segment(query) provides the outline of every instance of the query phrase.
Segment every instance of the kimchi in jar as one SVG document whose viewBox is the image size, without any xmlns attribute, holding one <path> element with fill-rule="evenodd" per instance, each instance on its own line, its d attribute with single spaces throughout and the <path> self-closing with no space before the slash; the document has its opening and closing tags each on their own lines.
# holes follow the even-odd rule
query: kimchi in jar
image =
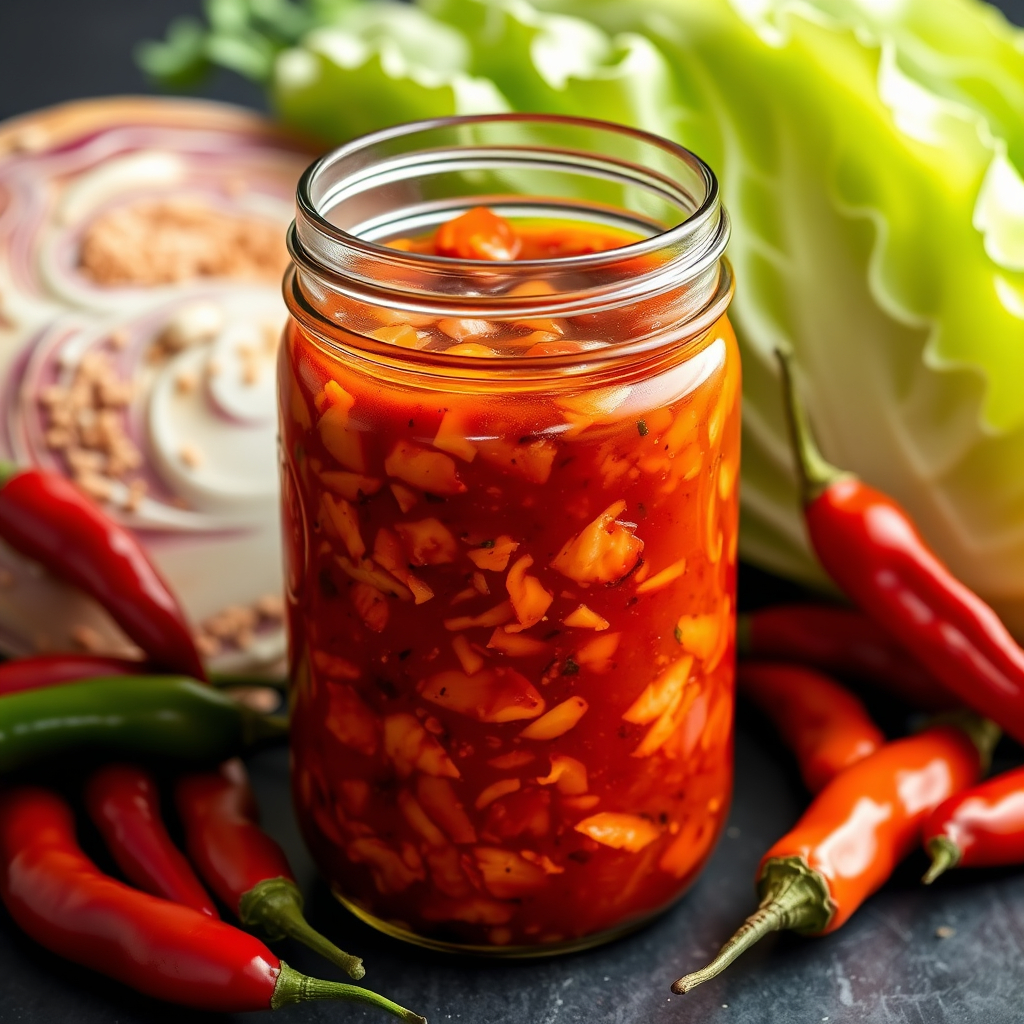
<svg viewBox="0 0 1024 1024">
<path fill-rule="evenodd" d="M 285 291 L 291 314 L 280 360 L 281 449 L 290 649 L 293 788 L 300 825 L 317 863 L 344 906 L 387 933 L 438 948 L 519 955 L 557 952 L 605 940 L 643 922 L 683 893 L 708 858 L 727 814 L 731 784 L 740 371 L 736 342 L 726 314 L 733 283 L 723 255 L 729 228 L 713 172 L 688 150 L 643 133 L 594 121 L 509 114 L 406 125 L 355 141 L 314 163 L 300 184 Z"/>
</svg>

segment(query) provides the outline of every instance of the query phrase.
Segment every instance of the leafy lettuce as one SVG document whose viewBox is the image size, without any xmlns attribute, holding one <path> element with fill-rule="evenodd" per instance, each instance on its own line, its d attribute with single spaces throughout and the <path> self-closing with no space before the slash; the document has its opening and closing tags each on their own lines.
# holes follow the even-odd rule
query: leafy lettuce
<svg viewBox="0 0 1024 1024">
<path fill-rule="evenodd" d="M 1024 129 L 1024 34 L 977 0 L 501 0 L 422 0 L 414 7 L 385 0 L 321 0 L 298 6 L 283 0 L 212 0 L 208 28 L 179 23 L 166 41 L 143 50 L 144 64 L 169 81 L 184 81 L 216 62 L 266 81 L 275 108 L 286 121 L 331 143 L 386 124 L 420 117 L 512 109 L 599 116 L 661 133 L 690 147 L 716 168 L 735 227 L 730 252 L 739 284 L 732 313 L 745 356 L 742 556 L 777 572 L 810 581 L 821 579 L 802 529 L 771 351 L 784 338 L 797 350 L 815 427 L 827 456 L 901 499 L 951 567 L 1024 635 Z"/>
</svg>

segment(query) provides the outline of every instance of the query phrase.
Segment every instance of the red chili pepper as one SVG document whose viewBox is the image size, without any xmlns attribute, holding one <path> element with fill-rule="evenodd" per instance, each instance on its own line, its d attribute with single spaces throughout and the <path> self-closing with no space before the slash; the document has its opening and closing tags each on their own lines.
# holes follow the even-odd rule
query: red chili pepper
<svg viewBox="0 0 1024 1024">
<path fill-rule="evenodd" d="M 856 609 L 828 605 L 793 604 L 769 607 L 737 617 L 737 656 L 766 660 L 779 660 L 809 665 L 826 672 L 870 683 L 916 707 L 932 711 L 948 710 L 960 704 L 907 650 L 872 620 Z"/>
<path fill-rule="evenodd" d="M 815 794 L 844 769 L 876 751 L 884 742 L 884 736 L 870 718 L 862 703 L 852 694 L 837 683 L 818 672 L 804 667 L 777 663 L 746 663 L 738 665 L 737 683 L 740 691 L 752 699 L 773 721 L 786 744 L 797 757 L 805 784 Z"/>
<path fill-rule="evenodd" d="M 361 1002 L 384 1009 L 406 1021 L 425 1024 L 424 1018 L 370 991 L 351 985 L 310 978 L 292 970 L 255 937 L 191 909 L 141 892 L 100 872 L 78 847 L 71 810 L 59 795 L 41 788 L 25 787 L 6 792 L 0 799 L 0 896 L 17 925 L 36 941 L 58 955 L 116 979 L 140 992 L 175 1003 L 214 1012 L 239 1012 L 266 1009 L 314 999 L 335 999 Z"/>
<path fill-rule="evenodd" d="M 192 908 L 213 918 L 220 916 L 187 860 L 170 839 L 160 814 L 158 788 L 151 775 L 139 767 L 125 764 L 112 764 L 97 770 L 86 783 L 85 798 L 89 815 L 105 840 L 107 847 L 124 876 L 143 891 Z"/>
<path fill-rule="evenodd" d="M 933 861 L 923 880 L 929 884 L 951 867 L 1006 866 L 1024 863 L 1024 767 L 994 777 L 951 797 L 934 810 L 925 822 L 923 829 L 923 845 Z"/>
<path fill-rule="evenodd" d="M 937 724 L 916 735 L 889 743 L 840 774 L 819 793 L 793 830 L 777 842 L 761 860 L 758 875 L 759 906 L 706 968 L 680 978 L 671 988 L 681 994 L 714 977 L 763 936 L 775 930 L 791 929 L 808 935 L 823 935 L 838 929 L 860 905 L 886 881 L 898 861 L 908 854 L 918 840 L 923 822 L 930 812 L 949 796 L 977 780 L 999 734 L 990 722 L 965 713 L 957 717 L 961 725 Z"/>
<path fill-rule="evenodd" d="M 971 707 L 992 719 L 1019 741 L 1024 741 L 1024 654 L 993 610 L 952 574 L 927 545 L 906 513 L 894 500 L 824 461 L 813 441 L 804 409 L 796 397 L 791 353 L 777 350 L 781 365 L 795 450 L 801 477 L 805 519 L 813 547 L 829 575 L 856 604 L 901 643 L 950 691 Z"/>
<path fill-rule="evenodd" d="M 182 608 L 135 537 L 64 477 L 34 468 L 20 471 L 11 464 L 0 464 L 0 537 L 17 550 L 92 596 L 107 610 L 122 629 L 161 668 L 205 680 L 205 672 Z"/>
<path fill-rule="evenodd" d="M 358 980 L 365 974 L 361 959 L 341 950 L 309 925 L 303 916 L 303 899 L 282 847 L 258 827 L 258 809 L 243 763 L 235 758 L 223 764 L 219 772 L 189 775 L 179 780 L 176 787 L 176 803 L 185 832 L 188 854 L 202 877 L 219 899 L 234 910 L 245 927 L 258 926 L 273 940 L 287 936 L 303 942 Z"/>
<path fill-rule="evenodd" d="M 0 696 L 31 689 L 40 689 L 75 681 L 92 678 L 139 674 L 146 671 L 146 663 L 101 655 L 89 654 L 61 653 L 39 655 L 11 660 L 0 664 Z"/>
</svg>

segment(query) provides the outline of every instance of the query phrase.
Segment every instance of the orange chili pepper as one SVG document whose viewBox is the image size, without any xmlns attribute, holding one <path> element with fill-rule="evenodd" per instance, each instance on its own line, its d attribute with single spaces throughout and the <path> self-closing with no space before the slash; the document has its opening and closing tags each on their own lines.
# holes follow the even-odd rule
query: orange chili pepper
<svg viewBox="0 0 1024 1024">
<path fill-rule="evenodd" d="M 676 980 L 672 991 L 682 994 L 717 975 L 747 949 L 771 931 L 790 929 L 806 935 L 825 935 L 839 928 L 889 877 L 894 867 L 918 843 L 924 819 L 946 798 L 976 781 L 987 763 L 999 732 L 991 722 L 965 712 L 938 723 L 914 736 L 891 742 L 840 774 L 820 792 L 795 827 L 769 850 L 760 863 L 757 886 L 761 902 L 757 911 L 748 918 L 707 967 Z"/>
<path fill-rule="evenodd" d="M 876 751 L 884 742 L 884 737 L 858 698 L 827 676 L 812 669 L 789 664 L 746 662 L 738 665 L 737 683 L 741 692 L 750 697 L 775 725 L 784 741 L 797 757 L 803 779 L 811 793 L 817 793 L 844 769 Z"/>
</svg>

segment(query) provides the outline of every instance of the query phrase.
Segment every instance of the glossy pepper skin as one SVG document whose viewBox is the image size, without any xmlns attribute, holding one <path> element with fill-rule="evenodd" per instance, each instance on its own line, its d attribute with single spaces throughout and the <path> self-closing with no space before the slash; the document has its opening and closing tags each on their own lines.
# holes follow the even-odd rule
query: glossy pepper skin
<svg viewBox="0 0 1024 1024">
<path fill-rule="evenodd" d="M 852 913 L 888 879 L 895 867 L 916 845 L 925 816 L 947 797 L 977 781 L 983 766 L 977 747 L 961 728 L 943 724 L 889 744 L 835 778 L 816 798 L 795 827 L 765 854 L 758 873 L 764 880 L 773 861 L 797 856 L 826 881 L 831 907 L 827 923 L 810 931 L 811 935 L 833 932 L 848 920 Z"/>
<path fill-rule="evenodd" d="M 60 684 L 90 678 L 137 674 L 145 670 L 141 662 L 93 654 L 62 653 L 58 654 L 44 654 L 15 659 L 0 664 L 0 696 L 31 689 L 41 689 Z"/>
<path fill-rule="evenodd" d="M 238 914 L 245 927 L 259 926 L 272 940 L 289 936 L 309 946 L 357 979 L 366 974 L 360 959 L 337 948 L 304 921 L 302 897 L 285 854 L 277 842 L 258 827 L 258 807 L 243 764 L 236 758 L 222 765 L 219 771 L 185 776 L 176 785 L 175 796 L 179 816 L 185 830 L 187 850 L 194 865 L 216 896 Z"/>
<path fill-rule="evenodd" d="M 0 537 L 18 551 L 92 596 L 106 609 L 122 629 L 144 651 L 152 663 L 162 669 L 205 680 L 205 671 L 182 608 L 133 534 L 119 524 L 72 483 L 61 476 L 38 469 L 21 470 L 8 463 L 0 464 Z"/>
<path fill-rule="evenodd" d="M 960 704 L 906 649 L 870 618 L 858 609 L 829 605 L 799 603 L 767 607 L 737 618 L 737 648 L 740 659 L 777 660 L 811 666 L 825 672 L 866 682 L 918 708 L 930 711 L 948 710 Z"/>
<path fill-rule="evenodd" d="M 825 570 L 848 597 L 913 654 L 944 686 L 967 705 L 990 718 L 1019 741 L 1024 741 L 1024 653 L 987 603 L 956 579 L 926 544 L 907 513 L 892 498 L 825 462 L 814 444 L 804 410 L 796 396 L 792 353 L 777 349 L 782 368 L 792 435 L 802 482 L 805 521 L 812 544 Z"/>
<path fill-rule="evenodd" d="M 861 702 L 851 693 L 822 673 L 801 666 L 766 662 L 747 662 L 738 664 L 737 684 L 740 691 L 756 703 L 774 723 L 784 741 L 797 758 L 804 782 L 811 793 L 817 793 L 840 772 L 874 752 L 884 743 L 884 736 L 870 718 Z"/>
<path fill-rule="evenodd" d="M 913 736 L 889 743 L 835 777 L 817 796 L 793 829 L 773 845 L 761 860 L 758 873 L 759 909 L 741 926 L 708 967 L 679 979 L 671 988 L 681 994 L 716 976 L 745 950 L 771 931 L 789 929 L 811 935 L 825 935 L 841 927 L 864 901 L 888 879 L 895 866 L 918 843 L 924 819 L 946 798 L 977 781 L 999 733 L 988 721 L 964 714 L 963 725 L 937 724 Z"/>
<path fill-rule="evenodd" d="M 344 999 L 378 1006 L 413 1024 L 425 1024 L 423 1018 L 365 989 L 305 977 L 292 970 L 255 937 L 184 906 L 142 893 L 104 874 L 84 855 L 77 843 L 71 809 L 56 793 L 36 787 L 21 787 L 0 795 L 0 896 L 15 922 L 26 934 L 56 954 L 97 971 L 147 995 L 192 1008 L 215 1012 L 238 1012 L 270 1009 L 307 999 Z"/>
<path fill-rule="evenodd" d="M 146 892 L 192 908 L 212 918 L 219 917 L 216 908 L 184 856 L 173 843 L 160 815 L 158 786 L 152 776 L 140 767 L 128 764 L 110 764 L 94 772 L 85 786 L 85 802 L 90 817 L 103 837 L 110 854 L 127 880 Z"/>
<path fill-rule="evenodd" d="M 932 865 L 924 879 L 928 884 L 950 867 L 1010 866 L 1024 863 L 1024 768 L 1019 768 L 991 778 L 975 786 L 955 794 L 934 810 L 925 821 L 922 834 L 924 848 L 932 859 Z"/>
<path fill-rule="evenodd" d="M 86 680 L 12 694 L 0 699 L 0 773 L 73 751 L 97 749 L 123 755 L 166 758 L 188 762 L 212 762 L 231 756 L 262 740 L 285 735 L 287 727 L 281 721 L 259 715 L 205 684 L 175 676 L 121 676 Z"/>
</svg>

